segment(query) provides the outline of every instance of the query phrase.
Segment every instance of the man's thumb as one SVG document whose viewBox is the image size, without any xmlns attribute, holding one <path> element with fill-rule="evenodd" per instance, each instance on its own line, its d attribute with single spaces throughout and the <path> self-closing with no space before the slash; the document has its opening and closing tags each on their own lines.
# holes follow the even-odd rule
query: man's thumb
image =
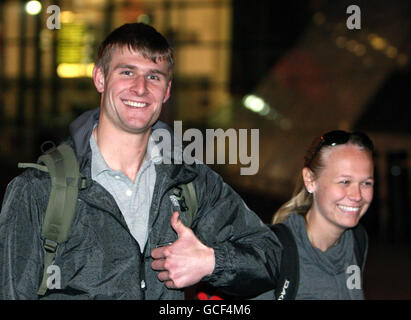
<svg viewBox="0 0 411 320">
<path fill-rule="evenodd" d="M 177 212 L 174 212 L 171 218 L 171 225 L 172 227 L 177 233 L 179 235 L 187 228 L 182 222 L 179 218 L 179 212 L 175 211 Z"/>
</svg>

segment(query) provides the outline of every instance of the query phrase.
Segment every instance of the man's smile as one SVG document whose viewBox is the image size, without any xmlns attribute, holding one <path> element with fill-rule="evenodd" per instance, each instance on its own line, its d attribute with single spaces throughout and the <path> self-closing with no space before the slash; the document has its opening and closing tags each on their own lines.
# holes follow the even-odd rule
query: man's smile
<svg viewBox="0 0 411 320">
<path fill-rule="evenodd" d="M 140 102 L 131 100 L 122 100 L 123 103 L 128 106 L 135 108 L 143 108 L 149 106 L 149 103 L 144 102 Z"/>
</svg>

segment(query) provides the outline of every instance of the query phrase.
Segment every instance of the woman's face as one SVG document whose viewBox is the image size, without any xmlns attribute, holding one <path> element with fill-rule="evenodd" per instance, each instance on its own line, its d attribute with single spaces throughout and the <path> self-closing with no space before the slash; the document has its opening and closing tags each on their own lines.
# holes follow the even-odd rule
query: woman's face
<svg viewBox="0 0 411 320">
<path fill-rule="evenodd" d="M 324 223 L 344 230 L 356 226 L 361 218 L 367 210 L 373 198 L 373 187 L 374 183 L 373 174 L 374 168 L 371 154 L 357 146 L 349 144 L 345 144 L 329 148 L 323 152 L 323 162 L 324 166 L 316 178 L 306 183 L 307 189 L 313 191 L 313 204 L 311 210 L 311 214 L 315 214 L 318 219 Z"/>
</svg>

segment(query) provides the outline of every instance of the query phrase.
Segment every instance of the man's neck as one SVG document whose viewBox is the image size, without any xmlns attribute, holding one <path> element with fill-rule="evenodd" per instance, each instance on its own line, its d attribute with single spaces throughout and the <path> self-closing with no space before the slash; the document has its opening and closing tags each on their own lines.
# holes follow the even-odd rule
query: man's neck
<svg viewBox="0 0 411 320">
<path fill-rule="evenodd" d="M 134 182 L 136 176 L 144 160 L 146 153 L 148 141 L 151 131 L 152 130 L 139 134 L 133 134 L 118 130 L 105 127 L 100 123 L 93 131 L 94 137 L 102 155 L 108 166 L 113 170 L 119 170 L 128 176 L 130 180 Z"/>
</svg>

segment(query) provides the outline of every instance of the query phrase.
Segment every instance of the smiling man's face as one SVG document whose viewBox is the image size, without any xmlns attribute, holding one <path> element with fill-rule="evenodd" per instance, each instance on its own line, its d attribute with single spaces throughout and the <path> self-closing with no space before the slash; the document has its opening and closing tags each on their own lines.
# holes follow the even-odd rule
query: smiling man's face
<svg viewBox="0 0 411 320">
<path fill-rule="evenodd" d="M 143 133 L 149 131 L 160 115 L 163 103 L 167 101 L 170 95 L 171 82 L 168 63 L 164 60 L 158 60 L 156 63 L 149 59 L 145 58 L 136 51 L 132 51 L 126 48 L 115 48 L 111 55 L 111 60 L 106 76 L 101 68 L 95 68 L 93 75 L 93 79 L 98 92 L 102 93 L 101 102 L 101 114 L 100 121 L 104 121 L 108 120 L 110 126 L 114 126 L 117 129 L 131 133 Z"/>
</svg>

